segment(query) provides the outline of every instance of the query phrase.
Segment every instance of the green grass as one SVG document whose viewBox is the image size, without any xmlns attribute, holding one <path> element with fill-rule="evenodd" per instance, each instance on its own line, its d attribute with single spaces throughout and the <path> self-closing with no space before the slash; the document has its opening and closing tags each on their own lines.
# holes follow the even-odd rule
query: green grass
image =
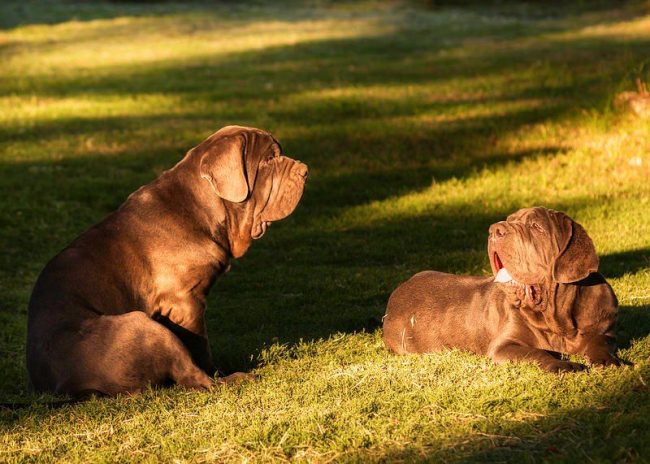
<svg viewBox="0 0 650 464">
<path fill-rule="evenodd" d="M 610 110 L 614 94 L 632 88 L 632 79 L 650 59 L 650 7 L 647 2 L 556 3 L 431 6 L 431 2 L 316 2 L 132 3 L 11 1 L 0 4 L 0 363 L 0 400 L 35 404 L 15 411 L 0 409 L 0 462 L 43 461 L 343 461 L 650 461 L 650 200 L 650 123 Z M 309 163 L 311 175 L 302 204 L 290 218 L 278 224 L 218 281 L 209 300 L 209 330 L 216 358 L 223 371 L 254 368 L 260 382 L 200 394 L 173 388 L 53 409 L 28 390 L 24 362 L 26 307 L 33 282 L 46 261 L 84 230 L 117 207 L 129 193 L 175 163 L 186 150 L 223 125 L 236 123 L 272 130 L 290 155 Z M 494 365 L 488 359 L 456 351 L 417 357 L 393 357 L 383 349 L 380 330 L 368 326 L 368 319 L 381 316 L 391 289 L 414 273 L 427 268 L 462 274 L 487 274 L 486 228 L 518 207 L 542 205 L 566 211 L 587 228 L 601 256 L 601 271 L 608 277 L 620 300 L 619 355 L 636 365 L 555 376 L 528 364 Z"/>
</svg>

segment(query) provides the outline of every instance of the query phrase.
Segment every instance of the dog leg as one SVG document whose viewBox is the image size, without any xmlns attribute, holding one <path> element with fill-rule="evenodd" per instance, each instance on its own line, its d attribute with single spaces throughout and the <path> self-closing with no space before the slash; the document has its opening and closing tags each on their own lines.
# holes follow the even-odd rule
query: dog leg
<svg viewBox="0 0 650 464">
<path fill-rule="evenodd" d="M 613 354 L 615 350 L 615 344 L 612 338 L 605 335 L 593 335 L 595 336 L 586 337 L 578 348 L 576 353 L 585 356 L 590 364 L 598 366 L 608 366 L 612 365 L 619 366 L 623 363 L 618 357 Z"/>
<path fill-rule="evenodd" d="M 549 372 L 556 372 L 554 373 L 584 370 L 587 367 L 581 364 L 568 361 L 563 361 L 556 358 L 546 351 L 528 346 L 521 345 L 515 342 L 506 342 L 498 345 L 494 348 L 490 350 L 490 357 L 497 363 L 501 363 L 509 361 L 531 361 L 535 362 L 543 369 Z"/>
<path fill-rule="evenodd" d="M 57 392 L 77 396 L 92 391 L 108 395 L 139 392 L 151 385 L 162 384 L 170 380 L 187 388 L 204 390 L 213 387 L 214 381 L 194 364 L 187 349 L 173 333 L 141 312 L 135 311 L 126 314 L 110 316 L 101 316 L 83 321 L 78 330 L 70 330 L 58 334 L 58 340 L 47 354 L 54 377 L 52 389 Z"/>
<path fill-rule="evenodd" d="M 189 351 L 195 364 L 203 370 L 209 375 L 214 375 L 216 371 L 213 360 L 208 338 L 207 331 L 203 317 L 188 327 L 184 327 L 176 323 L 167 317 L 159 316 L 154 318 L 154 320 L 165 326 L 176 335 Z"/>
</svg>

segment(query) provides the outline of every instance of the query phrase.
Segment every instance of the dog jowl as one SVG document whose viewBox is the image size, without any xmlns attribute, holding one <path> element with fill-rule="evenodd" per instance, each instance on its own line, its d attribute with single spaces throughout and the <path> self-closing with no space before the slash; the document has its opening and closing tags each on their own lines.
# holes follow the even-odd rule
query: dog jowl
<svg viewBox="0 0 650 464">
<path fill-rule="evenodd" d="M 217 276 L 228 269 L 230 260 L 242 256 L 254 240 L 260 238 L 272 222 L 283 219 L 295 209 L 302 195 L 307 175 L 306 165 L 283 154 L 279 143 L 267 132 L 252 128 L 229 126 L 218 131 L 187 153 L 177 165 L 131 195 L 118 210 L 80 236 L 48 263 L 37 280 L 29 305 L 28 318 L 27 365 L 32 385 L 38 390 L 81 396 L 91 393 L 111 394 L 136 392 L 150 385 L 172 382 L 191 388 L 209 389 L 214 382 L 211 375 L 215 372 L 205 322 L 206 297 Z M 233 381 L 245 378 L 246 374 L 238 373 L 218 381 Z"/>
<path fill-rule="evenodd" d="M 533 361 L 549 371 L 581 370 L 584 365 L 560 359 L 560 353 L 583 355 L 591 365 L 619 365 L 615 352 L 615 327 L 618 303 L 612 288 L 598 271 L 598 258 L 592 241 L 581 226 L 563 213 L 539 207 L 520 209 L 503 221 L 492 225 L 489 230 L 488 253 L 493 273 L 491 277 L 456 276 L 432 271 L 421 272 L 397 288 L 390 297 L 384 321 L 384 339 L 388 348 L 397 353 L 423 353 L 454 347 L 490 356 L 496 362 L 523 360 Z"/>
</svg>

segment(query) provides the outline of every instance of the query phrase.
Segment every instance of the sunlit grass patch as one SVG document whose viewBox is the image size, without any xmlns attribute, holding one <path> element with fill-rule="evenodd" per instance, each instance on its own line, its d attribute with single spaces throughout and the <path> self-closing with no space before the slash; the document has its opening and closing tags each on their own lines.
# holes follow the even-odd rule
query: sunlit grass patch
<svg viewBox="0 0 650 464">
<path fill-rule="evenodd" d="M 478 204 L 482 207 L 498 211 L 532 203 L 544 197 L 546 204 L 571 209 L 574 204 L 579 210 L 584 203 L 587 209 L 611 210 L 612 204 L 620 199 L 622 213 L 631 216 L 612 232 L 620 236 L 621 227 L 637 230 L 642 238 L 650 226 L 650 215 L 643 213 L 649 202 L 650 187 L 647 181 L 650 176 L 650 160 L 647 155 L 650 127 L 637 121 L 633 121 L 604 133 L 586 128 L 580 133 L 555 128 L 555 137 L 544 136 L 545 144 L 552 147 L 551 155 L 547 154 L 537 145 L 543 133 L 548 133 L 547 127 L 528 127 L 501 144 L 518 149 L 529 149 L 531 156 L 522 162 L 512 162 L 497 168 L 487 167 L 463 179 L 453 178 L 438 182 L 433 175 L 430 186 L 422 191 L 409 193 L 398 198 L 390 198 L 344 211 L 341 220 L 348 225 L 355 222 L 361 225 L 428 214 L 431 210 L 453 208 L 464 204 L 468 207 Z M 602 206 L 588 203 L 603 200 Z M 598 224 L 594 224 L 596 234 L 601 232 Z"/>
<path fill-rule="evenodd" d="M 246 21 L 228 14 L 228 9 L 217 5 L 213 15 L 190 14 L 149 17 L 118 17 L 114 19 L 85 22 L 72 21 L 50 26 L 34 26 L 1 33 L 0 40 L 10 51 L 6 65 L 14 76 L 26 72 L 39 76 L 60 73 L 64 75 L 96 69 L 100 72 L 122 72 L 132 65 L 152 65 L 168 63 L 180 63 L 202 59 L 218 63 L 218 59 L 236 53 L 252 52 L 268 48 L 291 46 L 301 43 L 353 38 L 383 34 L 391 31 L 390 26 L 372 17 L 321 19 L 270 20 Z M 33 59 L 33 53 L 38 53 L 38 60 Z"/>
</svg>

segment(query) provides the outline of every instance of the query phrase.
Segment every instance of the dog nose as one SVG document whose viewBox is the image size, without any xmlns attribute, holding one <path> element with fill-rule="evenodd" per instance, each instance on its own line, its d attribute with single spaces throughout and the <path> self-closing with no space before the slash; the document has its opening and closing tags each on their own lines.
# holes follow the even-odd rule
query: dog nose
<svg viewBox="0 0 650 464">
<path fill-rule="evenodd" d="M 303 178 L 303 179 L 307 179 L 308 175 L 308 169 L 307 165 L 298 161 L 295 163 L 297 163 L 296 167 L 294 169 L 294 173 Z"/>
<path fill-rule="evenodd" d="M 489 234 L 495 238 L 501 238 L 507 234 L 507 230 L 506 229 L 505 224 L 502 220 L 502 222 L 496 223 L 490 226 L 489 230 Z"/>
</svg>

